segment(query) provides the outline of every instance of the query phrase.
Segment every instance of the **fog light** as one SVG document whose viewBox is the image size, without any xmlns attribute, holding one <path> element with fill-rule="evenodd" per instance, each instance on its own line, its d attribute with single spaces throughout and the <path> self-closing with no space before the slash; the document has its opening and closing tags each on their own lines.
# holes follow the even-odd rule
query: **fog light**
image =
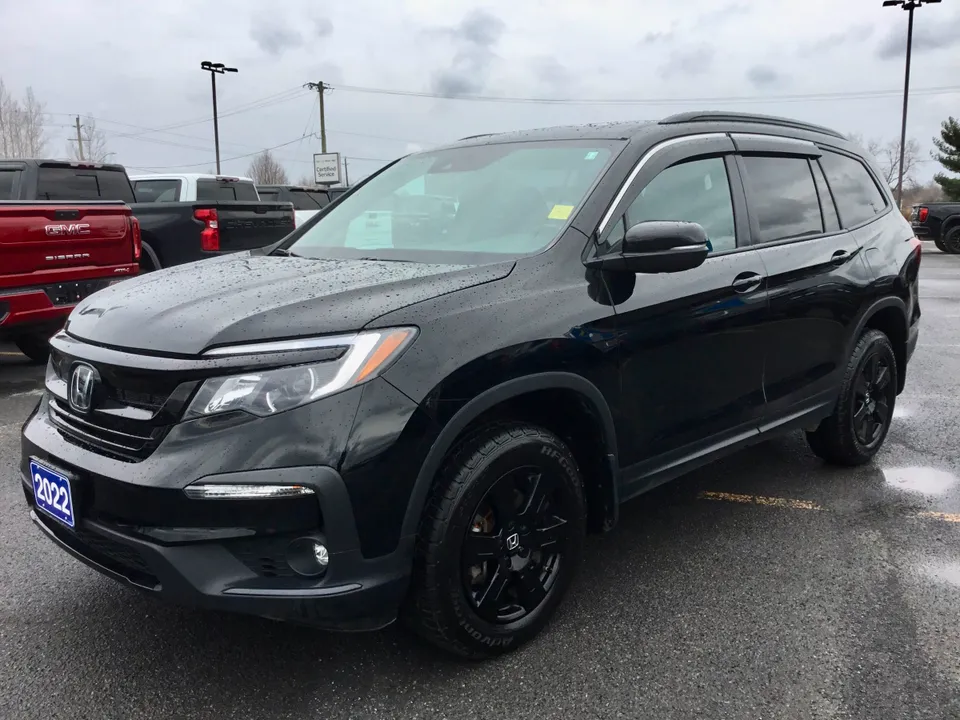
<svg viewBox="0 0 960 720">
<path fill-rule="evenodd" d="M 325 544 L 325 538 L 316 539 L 315 537 L 301 537 L 291 542 L 287 548 L 286 555 L 287 564 L 298 574 L 307 577 L 320 577 L 327 571 L 330 560 L 329 551 Z"/>
<path fill-rule="evenodd" d="M 320 567 L 326 568 L 329 563 L 329 556 L 327 548 L 322 544 L 318 542 L 314 542 L 313 547 L 314 558 Z"/>
</svg>

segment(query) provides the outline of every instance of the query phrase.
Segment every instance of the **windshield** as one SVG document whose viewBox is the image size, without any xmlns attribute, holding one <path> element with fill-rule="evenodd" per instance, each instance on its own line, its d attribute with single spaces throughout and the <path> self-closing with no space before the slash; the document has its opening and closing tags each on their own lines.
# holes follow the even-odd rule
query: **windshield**
<svg viewBox="0 0 960 720">
<path fill-rule="evenodd" d="M 493 261 L 535 253 L 547 247 L 558 235 L 622 144 L 615 141 L 597 140 L 510 143 L 459 147 L 417 154 L 402 159 L 344 198 L 287 249 L 303 257 L 367 258 L 462 263 Z"/>
</svg>

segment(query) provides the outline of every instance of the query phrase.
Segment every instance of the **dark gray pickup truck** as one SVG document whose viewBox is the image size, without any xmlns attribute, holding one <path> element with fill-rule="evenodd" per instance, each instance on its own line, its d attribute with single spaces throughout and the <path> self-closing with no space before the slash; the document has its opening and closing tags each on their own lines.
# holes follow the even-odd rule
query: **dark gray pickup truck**
<svg viewBox="0 0 960 720">
<path fill-rule="evenodd" d="M 911 225 L 917 237 L 923 240 L 933 240 L 937 248 L 946 253 L 955 254 L 960 254 L 960 202 L 940 202 L 913 205 L 911 215 Z"/>
<path fill-rule="evenodd" d="M 139 222 L 142 234 L 141 273 L 228 253 L 258 248 L 275 243 L 295 229 L 294 210 L 291 203 L 233 200 L 222 193 L 215 199 L 191 202 L 139 202 L 127 173 L 122 165 L 50 160 L 0 160 L 0 199 L 29 201 L 36 200 L 111 200 L 127 202 Z"/>
</svg>

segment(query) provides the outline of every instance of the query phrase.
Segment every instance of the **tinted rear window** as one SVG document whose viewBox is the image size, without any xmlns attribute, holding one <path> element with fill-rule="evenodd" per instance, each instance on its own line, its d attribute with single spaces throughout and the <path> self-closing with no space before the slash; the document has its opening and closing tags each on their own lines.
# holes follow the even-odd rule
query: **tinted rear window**
<svg viewBox="0 0 960 720">
<path fill-rule="evenodd" d="M 248 201 L 255 202 L 260 199 L 253 183 L 249 182 L 206 180 L 197 180 L 197 200 L 205 202 L 214 201 Z"/>
<path fill-rule="evenodd" d="M 867 221 L 884 211 L 887 206 L 884 196 L 871 175 L 860 161 L 832 152 L 825 152 L 820 159 L 837 206 L 841 221 L 845 227 L 852 227 Z"/>
<path fill-rule="evenodd" d="M 321 192 L 298 190 L 291 190 L 291 199 L 295 209 L 300 210 L 316 210 L 325 206 L 329 202 L 324 194 Z"/>
<path fill-rule="evenodd" d="M 179 199 L 181 182 L 178 180 L 168 180 L 138 180 L 134 182 L 134 187 L 136 196 L 138 202 L 177 202 Z"/>
<path fill-rule="evenodd" d="M 13 194 L 16 186 L 19 170 L 9 169 L 0 169 L 0 200 L 11 200 L 15 199 Z"/>
<path fill-rule="evenodd" d="M 274 202 L 279 201 L 280 197 L 280 190 L 271 188 L 270 189 L 258 188 L 258 193 L 261 200 L 273 201 Z"/>
<path fill-rule="evenodd" d="M 823 227 L 818 197 L 808 161 L 803 158 L 783 157 L 744 156 L 751 209 L 759 224 L 759 237 L 754 241 L 764 243 L 783 239 L 821 234 Z"/>
<path fill-rule="evenodd" d="M 125 173 L 121 170 L 115 170 L 50 166 L 40 166 L 38 173 L 37 200 L 65 200 L 69 201 L 98 200 L 110 200 L 128 202 L 134 202 L 135 198 L 131 185 Z"/>
</svg>

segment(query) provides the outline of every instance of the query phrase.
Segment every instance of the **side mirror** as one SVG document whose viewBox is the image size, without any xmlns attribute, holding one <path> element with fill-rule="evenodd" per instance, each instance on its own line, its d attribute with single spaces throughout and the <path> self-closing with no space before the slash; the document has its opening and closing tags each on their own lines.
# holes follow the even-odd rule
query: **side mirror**
<svg viewBox="0 0 960 720">
<path fill-rule="evenodd" d="M 671 273 L 692 269 L 701 265 L 708 256 L 710 246 L 705 230 L 698 223 L 682 222 L 650 221 L 634 225 L 627 231 L 619 251 L 597 258 L 589 264 L 604 270 L 640 273 Z"/>
</svg>

